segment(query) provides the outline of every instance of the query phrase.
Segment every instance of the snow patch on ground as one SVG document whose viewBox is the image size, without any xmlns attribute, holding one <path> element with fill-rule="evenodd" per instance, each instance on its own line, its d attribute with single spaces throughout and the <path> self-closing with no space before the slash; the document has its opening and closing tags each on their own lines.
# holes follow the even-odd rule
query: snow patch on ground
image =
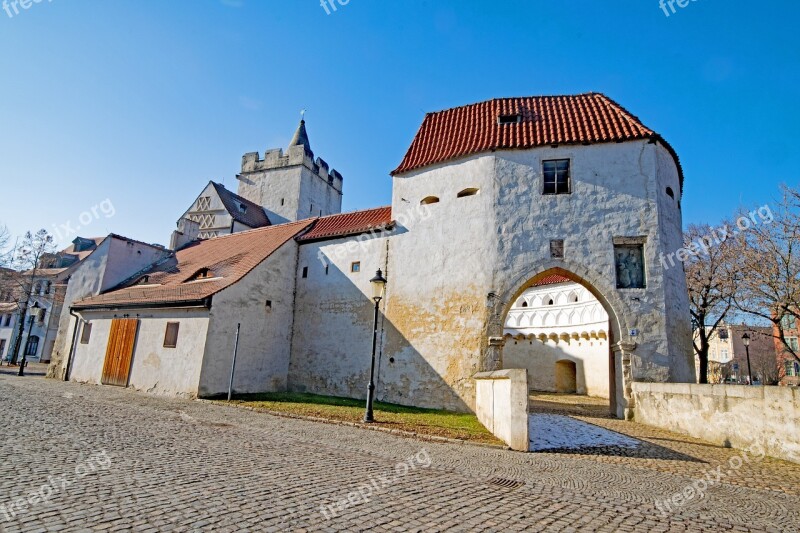
<svg viewBox="0 0 800 533">
<path fill-rule="evenodd" d="M 638 440 L 564 415 L 544 414 L 530 414 L 529 419 L 530 451 L 538 451 L 552 449 L 573 449 L 618 446 L 634 448 L 641 444 Z"/>
</svg>

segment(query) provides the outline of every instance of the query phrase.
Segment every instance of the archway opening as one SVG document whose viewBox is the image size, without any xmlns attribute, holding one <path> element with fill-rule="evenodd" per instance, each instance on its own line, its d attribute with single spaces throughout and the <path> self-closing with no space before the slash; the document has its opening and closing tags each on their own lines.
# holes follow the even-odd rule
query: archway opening
<svg viewBox="0 0 800 533">
<path fill-rule="evenodd" d="M 568 394 L 576 397 L 557 400 L 575 403 L 576 410 L 580 410 L 582 402 L 598 410 L 619 416 L 617 392 L 622 390 L 614 346 L 615 339 L 619 339 L 619 319 L 607 298 L 591 284 L 579 276 L 560 268 L 552 268 L 534 276 L 508 295 L 503 321 L 504 344 L 502 348 L 501 365 L 504 369 L 527 368 L 529 388 L 533 398 L 550 394 Z M 521 301 L 530 302 L 526 308 L 516 305 Z"/>
</svg>

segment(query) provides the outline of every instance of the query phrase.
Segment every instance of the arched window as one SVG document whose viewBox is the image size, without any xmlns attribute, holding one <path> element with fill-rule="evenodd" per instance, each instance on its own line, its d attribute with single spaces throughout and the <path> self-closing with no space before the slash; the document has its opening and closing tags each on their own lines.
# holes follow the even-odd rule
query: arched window
<svg viewBox="0 0 800 533">
<path fill-rule="evenodd" d="M 528 303 L 525 301 L 523 301 L 521 305 L 521 307 L 526 308 L 528 307 Z"/>
<path fill-rule="evenodd" d="M 461 198 L 475 195 L 479 193 L 479 189 L 477 188 L 468 188 L 461 191 L 457 194 L 457 198 Z"/>
<path fill-rule="evenodd" d="M 569 302 L 572 303 L 577 303 L 579 300 L 578 295 L 574 292 L 570 294 L 569 298 Z"/>
<path fill-rule="evenodd" d="M 672 188 L 670 187 L 666 187 L 666 193 L 670 198 L 674 199 L 674 193 Z"/>
<path fill-rule="evenodd" d="M 27 356 L 34 356 L 38 353 L 39 336 L 30 336 L 27 341 L 24 354 Z"/>
<path fill-rule="evenodd" d="M 434 196 L 428 196 L 421 200 L 420 204 L 423 205 L 428 205 L 432 204 L 437 203 L 440 201 L 438 197 Z"/>
<path fill-rule="evenodd" d="M 547 305 L 551 306 L 555 304 L 554 300 L 551 298 L 550 297 L 547 301 Z"/>
</svg>

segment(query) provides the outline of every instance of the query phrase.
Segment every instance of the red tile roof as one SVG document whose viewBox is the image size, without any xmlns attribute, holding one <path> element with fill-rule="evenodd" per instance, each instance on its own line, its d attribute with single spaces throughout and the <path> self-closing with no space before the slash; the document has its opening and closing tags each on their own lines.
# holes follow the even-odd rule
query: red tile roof
<svg viewBox="0 0 800 533">
<path fill-rule="evenodd" d="M 556 274 L 553 274 L 546 276 L 535 283 L 534 282 L 534 286 L 541 286 L 560 283 L 571 282 L 572 280 L 562 275 Z"/>
<path fill-rule="evenodd" d="M 399 167 L 392 174 L 399 174 L 430 165 L 469 155 L 500 149 L 521 149 L 558 144 L 585 144 L 647 139 L 660 140 L 674 157 L 683 181 L 682 172 L 676 153 L 659 135 L 642 124 L 640 120 L 608 97 L 599 93 L 587 93 L 582 95 L 503 98 L 427 114 L 417 134 Z M 500 115 L 520 115 L 521 121 L 502 125 L 497 122 Z"/>
<path fill-rule="evenodd" d="M 135 307 L 156 304 L 162 305 L 195 303 L 203 300 L 237 282 L 287 242 L 310 226 L 315 220 L 309 219 L 301 221 L 261 228 L 196 242 L 176 252 L 173 256 L 106 293 L 76 302 L 73 307 L 77 309 L 112 307 L 116 308 Z M 186 282 L 203 269 L 208 269 L 209 280 Z"/>
<path fill-rule="evenodd" d="M 391 205 L 372 209 L 328 216 L 319 218 L 313 228 L 297 239 L 301 242 L 306 242 L 348 236 L 373 231 L 384 228 L 392 222 L 392 214 Z"/>
</svg>

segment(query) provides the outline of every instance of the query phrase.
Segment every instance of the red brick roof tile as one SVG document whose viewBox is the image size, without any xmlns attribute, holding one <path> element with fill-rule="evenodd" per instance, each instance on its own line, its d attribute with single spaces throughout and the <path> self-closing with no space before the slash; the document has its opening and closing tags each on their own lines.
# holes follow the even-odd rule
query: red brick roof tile
<svg viewBox="0 0 800 533">
<path fill-rule="evenodd" d="M 556 144 L 587 144 L 647 139 L 654 139 L 662 142 L 675 159 L 683 183 L 683 176 L 676 152 L 657 133 L 643 125 L 637 117 L 603 94 L 588 93 L 580 95 L 503 98 L 427 114 L 400 166 L 391 173 L 399 174 L 464 156 L 500 149 L 523 149 Z M 502 115 L 520 115 L 521 121 L 509 124 L 498 124 L 498 117 Z"/>
<path fill-rule="evenodd" d="M 543 286 L 547 285 L 560 283 L 571 282 L 572 280 L 562 275 L 558 274 L 553 274 L 546 276 L 535 283 L 534 282 L 534 286 Z"/>
<path fill-rule="evenodd" d="M 392 213 L 391 206 L 387 206 L 365 210 L 328 216 L 319 218 L 312 229 L 297 239 L 301 242 L 307 242 L 325 239 L 336 238 L 368 232 L 384 228 L 392 222 Z"/>
<path fill-rule="evenodd" d="M 309 227 L 315 220 L 306 220 L 261 228 L 201 241 L 190 245 L 176 252 L 173 256 L 106 293 L 76 302 L 73 307 L 79 309 L 153 305 L 184 304 L 201 301 L 236 283 L 283 245 Z M 187 281 L 203 269 L 208 269 L 209 280 Z"/>
</svg>

